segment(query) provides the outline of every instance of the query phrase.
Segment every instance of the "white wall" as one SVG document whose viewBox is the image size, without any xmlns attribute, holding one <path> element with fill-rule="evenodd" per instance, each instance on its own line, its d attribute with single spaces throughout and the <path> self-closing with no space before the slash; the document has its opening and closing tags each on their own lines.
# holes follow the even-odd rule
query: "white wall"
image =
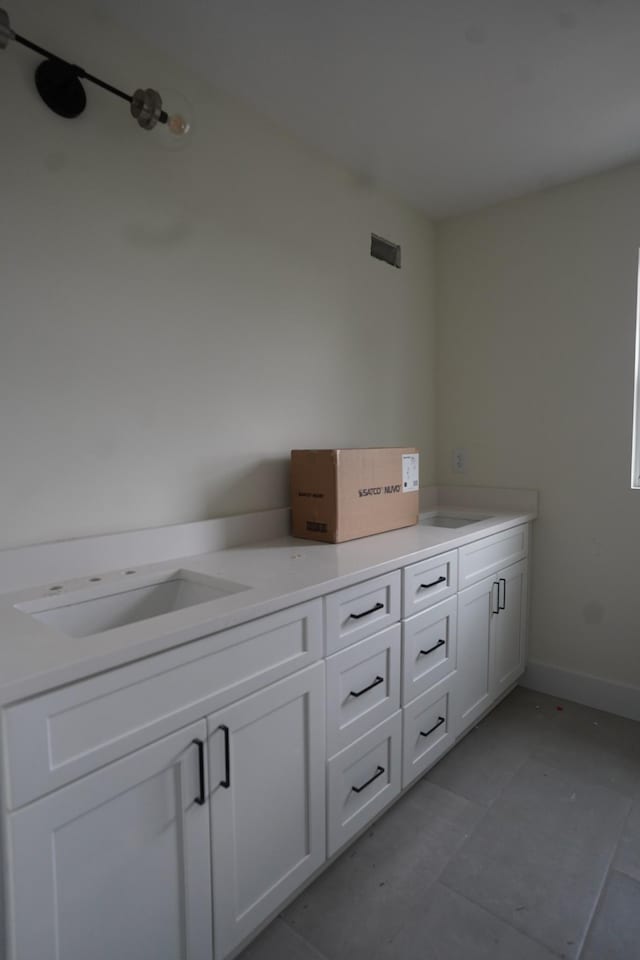
<svg viewBox="0 0 640 960">
<path fill-rule="evenodd" d="M 640 166 L 633 166 L 441 224 L 437 232 L 438 318 L 439 322 L 438 393 L 439 478 L 442 482 L 535 487 L 540 489 L 540 519 L 536 522 L 533 578 L 531 659 L 622 683 L 640 685 L 640 491 L 630 490 L 636 278 L 640 240 Z M 451 472 L 451 450 L 466 447 L 470 458 L 464 478 Z"/>
<path fill-rule="evenodd" d="M 63 121 L 47 111 L 34 92 L 32 74 L 39 59 L 15 45 L 0 54 L 1 174 L 0 230 L 0 547 L 282 506 L 288 502 L 287 456 L 293 446 L 418 444 L 423 453 L 423 484 L 434 480 L 434 349 L 432 228 L 425 218 L 300 144 L 244 106 L 214 91 L 79 5 L 27 0 L 11 8 L 14 29 L 121 87 L 157 86 L 167 103 L 191 101 L 197 127 L 184 150 L 167 149 L 167 131 L 142 132 L 129 117 L 126 105 L 88 85 L 89 108 L 78 121 Z M 403 244 L 401 272 L 371 259 L 368 247 L 372 230 Z"/>
</svg>

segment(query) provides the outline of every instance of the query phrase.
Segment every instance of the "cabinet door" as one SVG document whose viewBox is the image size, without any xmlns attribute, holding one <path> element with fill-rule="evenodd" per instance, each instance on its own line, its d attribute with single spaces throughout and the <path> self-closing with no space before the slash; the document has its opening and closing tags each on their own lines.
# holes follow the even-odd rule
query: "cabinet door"
<svg viewBox="0 0 640 960">
<path fill-rule="evenodd" d="M 209 830 L 208 807 L 197 802 L 201 797 L 199 741 L 204 745 L 207 724 L 201 720 L 8 816 L 9 901 L 12 906 L 9 921 L 9 960 L 141 960 L 212 960 Z"/>
<path fill-rule="evenodd" d="M 324 663 L 316 664 L 207 718 L 211 780 L 210 807 L 212 835 L 215 957 L 221 960 L 284 902 L 325 860 L 325 756 Z"/>
<path fill-rule="evenodd" d="M 512 685 L 524 670 L 525 662 L 527 595 L 527 561 L 521 561 L 499 572 L 497 576 L 499 584 L 499 598 L 500 614 L 494 618 L 492 642 L 493 646 L 493 696 L 498 697 Z"/>
<path fill-rule="evenodd" d="M 492 685 L 493 678 L 491 633 L 496 619 L 498 583 L 492 576 L 462 591 L 458 598 L 458 659 L 455 735 L 459 735 L 480 717 L 490 705 L 494 696 Z"/>
</svg>

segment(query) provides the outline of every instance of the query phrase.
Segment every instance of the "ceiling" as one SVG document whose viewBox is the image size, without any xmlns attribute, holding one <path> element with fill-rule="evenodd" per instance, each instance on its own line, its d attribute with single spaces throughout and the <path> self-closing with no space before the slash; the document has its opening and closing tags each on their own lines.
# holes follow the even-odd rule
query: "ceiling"
<svg viewBox="0 0 640 960">
<path fill-rule="evenodd" d="M 164 0 L 131 3 L 127 0 L 98 0 L 105 10 L 224 89 L 246 100 L 309 143 L 436 217 L 452 215 L 640 158 L 640 0 L 303 0 L 184 0 L 180 5 Z"/>
</svg>

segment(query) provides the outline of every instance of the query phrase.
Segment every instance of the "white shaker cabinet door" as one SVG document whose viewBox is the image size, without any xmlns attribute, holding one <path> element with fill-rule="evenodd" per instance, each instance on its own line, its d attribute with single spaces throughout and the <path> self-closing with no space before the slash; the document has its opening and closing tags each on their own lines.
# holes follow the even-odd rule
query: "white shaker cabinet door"
<svg viewBox="0 0 640 960">
<path fill-rule="evenodd" d="M 10 960 L 134 960 L 212 960 L 209 822 L 206 795 L 205 724 L 203 720 L 140 750 L 8 816 L 9 895 L 12 908 L 8 953 Z"/>
<path fill-rule="evenodd" d="M 325 860 L 325 663 L 318 663 L 208 717 L 210 775 L 211 779 L 210 806 L 211 820 L 215 958 L 221 960 L 267 919 Z"/>
<path fill-rule="evenodd" d="M 458 597 L 458 664 L 454 730 L 456 736 L 460 735 L 488 709 L 494 697 L 493 689 L 492 650 L 491 636 L 494 620 L 497 614 L 498 590 L 498 579 L 488 578 L 461 592 Z"/>
<path fill-rule="evenodd" d="M 498 697 L 510 688 L 525 669 L 526 639 L 527 591 L 527 560 L 515 564 L 498 573 L 499 595 L 498 599 L 499 615 L 494 617 L 492 641 L 494 645 L 493 656 L 493 696 Z"/>
<path fill-rule="evenodd" d="M 509 566 L 461 592 L 458 598 L 458 666 L 455 734 L 459 735 L 484 714 L 495 701 L 512 687 L 524 670 L 526 650 L 527 584 L 527 560 Z"/>
</svg>

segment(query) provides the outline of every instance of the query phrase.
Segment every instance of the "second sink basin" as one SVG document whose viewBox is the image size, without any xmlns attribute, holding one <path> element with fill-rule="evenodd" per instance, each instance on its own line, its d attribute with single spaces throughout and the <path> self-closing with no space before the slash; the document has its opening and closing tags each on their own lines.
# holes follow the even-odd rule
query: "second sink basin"
<svg viewBox="0 0 640 960">
<path fill-rule="evenodd" d="M 466 516 L 451 516 L 443 514 L 438 514 L 424 518 L 421 522 L 426 525 L 453 529 L 489 519 L 492 518 L 487 515 L 470 517 Z"/>
<path fill-rule="evenodd" d="M 248 589 L 245 585 L 179 570 L 164 579 L 125 589 L 116 590 L 106 595 L 82 598 L 86 591 L 74 591 L 66 595 L 58 593 L 54 603 L 48 598 L 44 601 L 19 605 L 18 609 L 28 613 L 37 620 L 73 638 L 82 638 L 116 628 L 176 611 L 187 607 L 208 602 Z"/>
</svg>

